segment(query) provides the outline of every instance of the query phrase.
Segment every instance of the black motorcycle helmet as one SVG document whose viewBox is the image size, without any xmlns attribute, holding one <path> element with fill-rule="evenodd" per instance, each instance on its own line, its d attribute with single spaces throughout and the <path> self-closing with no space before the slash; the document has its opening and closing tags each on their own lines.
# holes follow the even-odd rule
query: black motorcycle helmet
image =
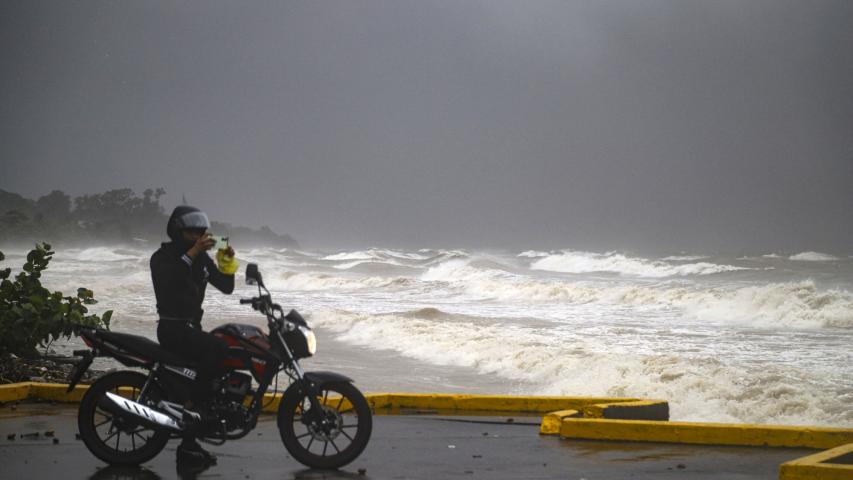
<svg viewBox="0 0 853 480">
<path fill-rule="evenodd" d="M 167 224 L 167 234 L 172 241 L 183 243 L 182 231 L 188 229 L 193 229 L 206 230 L 210 228 L 210 223 L 206 214 L 199 209 L 191 206 L 183 205 L 175 208 L 172 213 Z"/>
</svg>

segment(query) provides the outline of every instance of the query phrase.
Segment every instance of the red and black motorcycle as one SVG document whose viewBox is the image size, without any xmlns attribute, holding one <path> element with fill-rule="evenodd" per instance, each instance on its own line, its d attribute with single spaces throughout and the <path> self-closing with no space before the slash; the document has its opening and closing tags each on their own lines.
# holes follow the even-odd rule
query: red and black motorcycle
<svg viewBox="0 0 853 480">
<path fill-rule="evenodd" d="M 239 300 L 266 316 L 269 328 L 268 335 L 256 326 L 228 323 L 211 331 L 229 344 L 229 356 L 223 367 L 224 374 L 214 382 L 214 393 L 208 408 L 218 421 L 202 432 L 201 441 L 216 445 L 246 436 L 254 427 L 265 405 L 264 394 L 283 371 L 291 382 L 281 398 L 277 413 L 277 424 L 284 447 L 298 461 L 312 468 L 334 469 L 353 461 L 366 448 L 372 429 L 372 417 L 368 402 L 347 376 L 331 372 L 304 372 L 297 360 L 312 356 L 316 349 L 316 337 L 306 322 L 294 309 L 285 314 L 281 306 L 273 302 L 256 264 L 248 264 L 246 271 L 247 284 L 258 284 L 258 297 Z M 105 374 L 89 387 L 79 405 L 78 426 L 82 441 L 96 457 L 110 464 L 135 465 L 148 461 L 159 453 L 171 438 L 179 438 L 184 428 L 185 402 L 196 374 L 196 365 L 162 348 L 159 344 L 141 336 L 111 332 L 101 329 L 86 328 L 80 334 L 90 349 L 73 352 L 82 358 L 72 373 L 68 388 L 71 392 L 96 356 L 109 356 L 129 367 L 147 370 L 148 375 L 135 371 L 119 371 Z"/>
</svg>

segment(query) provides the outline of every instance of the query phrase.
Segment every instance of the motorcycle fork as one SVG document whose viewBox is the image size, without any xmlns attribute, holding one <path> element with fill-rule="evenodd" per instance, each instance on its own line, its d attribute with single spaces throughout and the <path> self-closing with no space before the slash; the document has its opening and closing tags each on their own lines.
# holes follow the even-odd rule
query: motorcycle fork
<svg viewBox="0 0 853 480">
<path fill-rule="evenodd" d="M 324 422 L 324 417 L 322 414 L 321 404 L 316 396 L 313 388 L 305 379 L 305 374 L 301 367 L 296 360 L 286 342 L 278 329 L 273 329 L 281 347 L 285 353 L 285 359 L 293 369 L 296 379 L 295 381 L 300 383 L 305 392 L 311 406 L 309 412 L 315 412 L 317 421 Z M 306 416 L 303 411 L 303 421 L 307 426 L 311 421 L 310 417 L 315 415 Z"/>
</svg>

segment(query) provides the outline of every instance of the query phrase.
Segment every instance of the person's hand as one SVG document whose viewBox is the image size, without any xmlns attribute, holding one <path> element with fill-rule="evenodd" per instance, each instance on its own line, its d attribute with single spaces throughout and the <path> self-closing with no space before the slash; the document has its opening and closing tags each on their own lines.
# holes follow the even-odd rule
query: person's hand
<svg viewBox="0 0 853 480">
<path fill-rule="evenodd" d="M 211 249 L 216 243 L 209 233 L 205 233 L 196 240 L 195 244 L 191 247 L 187 253 L 187 255 L 193 258 L 200 253 Z"/>
<path fill-rule="evenodd" d="M 229 245 L 227 248 L 218 250 L 216 254 L 217 266 L 220 271 L 221 272 L 227 275 L 234 275 L 239 267 L 239 262 L 235 257 L 233 248 Z"/>
</svg>

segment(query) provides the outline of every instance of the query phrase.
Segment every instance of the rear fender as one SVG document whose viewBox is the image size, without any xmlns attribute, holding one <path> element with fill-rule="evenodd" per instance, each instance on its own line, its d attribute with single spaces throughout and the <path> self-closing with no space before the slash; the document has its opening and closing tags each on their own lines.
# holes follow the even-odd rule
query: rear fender
<svg viewBox="0 0 853 480">
<path fill-rule="evenodd" d="M 73 368 L 69 378 L 69 382 L 66 393 L 72 392 L 90 366 L 97 355 L 97 352 L 93 350 L 82 350 L 80 351 L 74 351 L 75 356 L 81 356 L 82 358 Z"/>
</svg>

